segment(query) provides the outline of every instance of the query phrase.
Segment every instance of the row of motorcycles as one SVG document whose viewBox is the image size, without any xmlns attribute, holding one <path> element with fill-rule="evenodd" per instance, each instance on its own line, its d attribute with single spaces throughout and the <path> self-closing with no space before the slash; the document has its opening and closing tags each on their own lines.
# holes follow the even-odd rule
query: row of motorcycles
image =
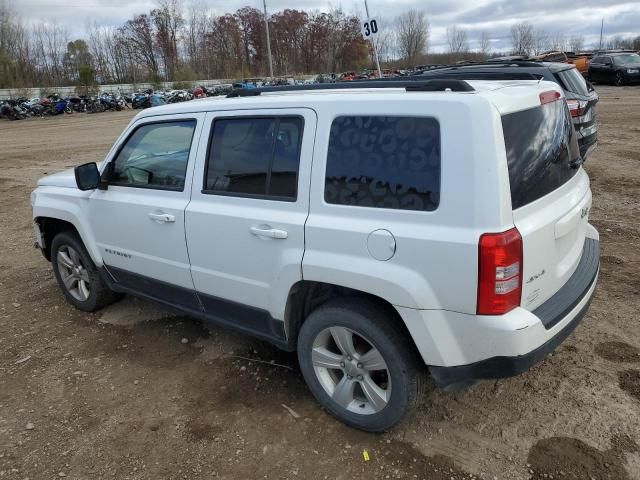
<svg viewBox="0 0 640 480">
<path fill-rule="evenodd" d="M 154 91 L 150 89 L 124 96 L 125 100 L 135 109 L 140 108 L 146 108 L 161 105 L 183 102 L 215 95 L 219 95 L 218 89 L 210 89 L 200 86 L 186 90 L 176 90 Z"/>
<path fill-rule="evenodd" d="M 50 116 L 66 114 L 70 114 L 77 112 L 95 113 L 109 111 L 119 111 L 130 107 L 122 96 L 104 93 L 99 96 L 83 96 L 61 97 L 55 94 L 50 95 L 44 98 L 22 98 L 5 100 L 0 107 L 0 117 L 4 117 L 10 120 L 18 120 L 33 116 Z"/>
<path fill-rule="evenodd" d="M 182 102 L 204 97 L 225 94 L 230 88 L 218 88 L 208 89 L 204 87 L 197 87 L 186 90 L 176 90 L 154 91 L 150 89 L 125 95 L 108 93 L 103 93 L 98 96 L 78 96 L 64 97 L 54 94 L 50 95 L 45 98 L 22 98 L 6 100 L 0 104 L 0 116 L 12 120 L 18 120 L 33 116 L 47 116 L 69 114 L 76 112 L 96 113 L 108 111 L 120 111 L 127 108 L 142 109 L 167 104 Z"/>
</svg>

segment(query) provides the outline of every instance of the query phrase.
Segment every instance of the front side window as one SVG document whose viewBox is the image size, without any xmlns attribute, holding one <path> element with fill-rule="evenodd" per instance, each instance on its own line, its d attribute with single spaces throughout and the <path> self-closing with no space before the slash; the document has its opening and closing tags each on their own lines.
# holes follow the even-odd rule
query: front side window
<svg viewBox="0 0 640 480">
<path fill-rule="evenodd" d="M 440 127 L 437 119 L 425 117 L 374 116 L 343 116 L 335 119 L 331 125 L 327 162 L 324 197 L 327 203 L 334 204 L 421 211 L 433 211 L 438 207 L 440 198 L 440 178 L 441 164 Z"/>
<path fill-rule="evenodd" d="M 303 119 L 299 117 L 263 117 L 241 118 L 225 118 L 214 120 L 204 190 L 209 193 L 228 194 L 239 196 L 262 197 L 285 200 L 295 200 L 297 196 L 297 182 L 303 126 Z"/>
<path fill-rule="evenodd" d="M 183 190 L 192 139 L 196 124 L 196 120 L 185 120 L 186 121 L 165 122 L 149 124 L 138 127 L 128 139 L 114 160 L 108 183 L 125 186 L 178 190 Z"/>
</svg>

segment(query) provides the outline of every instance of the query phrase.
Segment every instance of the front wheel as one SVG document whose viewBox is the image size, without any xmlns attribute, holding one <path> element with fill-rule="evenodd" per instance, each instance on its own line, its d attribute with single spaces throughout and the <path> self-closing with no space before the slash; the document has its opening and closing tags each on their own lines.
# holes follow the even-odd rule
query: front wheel
<svg viewBox="0 0 640 480">
<path fill-rule="evenodd" d="M 380 432 L 388 430 L 399 422 L 417 399 L 424 373 L 418 365 L 415 349 L 407 335 L 398 327 L 401 320 L 383 306 L 364 298 L 352 297 L 332 300 L 312 312 L 301 327 L 297 348 L 300 367 L 307 384 L 319 403 L 336 418 L 350 426 L 370 432 Z"/>
<path fill-rule="evenodd" d="M 55 236 L 52 242 L 51 255 L 52 265 L 55 277 L 67 301 L 80 310 L 91 312 L 95 311 L 111 303 L 117 299 L 118 295 L 107 287 L 100 276 L 96 267 L 79 237 L 74 232 L 64 231 Z"/>
<path fill-rule="evenodd" d="M 615 76 L 615 80 L 614 82 L 616 86 L 620 86 L 619 87 L 624 85 L 624 78 L 622 72 L 617 72 Z"/>
</svg>

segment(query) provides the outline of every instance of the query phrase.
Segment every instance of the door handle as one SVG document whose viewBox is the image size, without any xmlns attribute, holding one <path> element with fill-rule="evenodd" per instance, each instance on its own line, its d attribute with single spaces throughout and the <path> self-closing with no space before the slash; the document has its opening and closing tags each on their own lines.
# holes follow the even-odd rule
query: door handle
<svg viewBox="0 0 640 480">
<path fill-rule="evenodd" d="M 256 227 L 250 227 L 249 230 L 252 235 L 268 238 L 279 239 L 287 239 L 288 235 L 287 231 L 276 229 L 274 229 L 267 225 L 261 225 Z"/>
<path fill-rule="evenodd" d="M 154 213 L 152 212 L 148 214 L 149 218 L 159 223 L 164 223 L 175 222 L 175 216 L 173 215 L 168 214 L 164 213 Z"/>
</svg>

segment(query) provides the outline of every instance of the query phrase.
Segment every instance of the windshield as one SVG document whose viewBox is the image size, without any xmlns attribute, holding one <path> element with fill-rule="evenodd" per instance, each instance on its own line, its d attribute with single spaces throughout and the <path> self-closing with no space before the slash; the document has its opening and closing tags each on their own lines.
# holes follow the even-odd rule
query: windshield
<svg viewBox="0 0 640 480">
<path fill-rule="evenodd" d="M 640 66 L 640 55 L 634 54 L 629 54 L 625 55 L 621 55 L 615 56 L 612 58 L 614 59 L 614 63 L 619 65 L 626 64 L 636 64 Z"/>
</svg>

